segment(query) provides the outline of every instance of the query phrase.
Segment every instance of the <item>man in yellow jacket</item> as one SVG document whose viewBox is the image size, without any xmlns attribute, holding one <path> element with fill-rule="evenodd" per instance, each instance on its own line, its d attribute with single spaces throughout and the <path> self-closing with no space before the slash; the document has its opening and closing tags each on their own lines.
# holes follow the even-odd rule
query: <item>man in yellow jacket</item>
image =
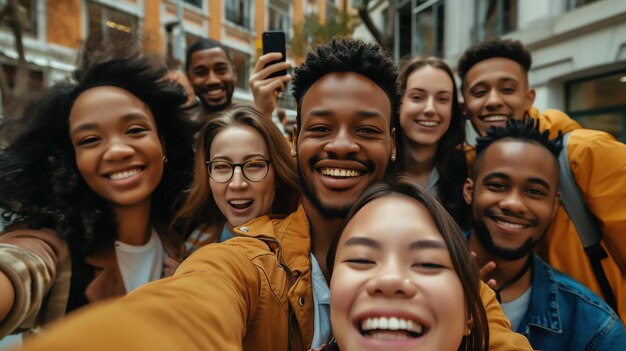
<svg viewBox="0 0 626 351">
<path fill-rule="evenodd" d="M 467 49 L 459 61 L 458 70 L 462 80 L 462 89 L 465 105 L 465 111 L 477 132 L 483 137 L 491 126 L 504 126 L 509 118 L 524 119 L 530 117 L 538 119 L 542 131 L 548 130 L 553 138 L 561 131 L 565 133 L 571 132 L 567 146 L 568 161 L 574 179 L 584 198 L 585 205 L 598 220 L 602 237 L 597 253 L 601 258 L 602 269 L 610 286 L 606 288 L 609 292 L 605 295 L 593 270 L 575 227 L 562 203 L 545 238 L 536 249 L 537 253 L 551 265 L 582 283 L 613 305 L 622 321 L 626 321 L 626 146 L 607 133 L 582 128 L 566 114 L 557 110 L 547 110 L 542 114 L 532 106 L 536 92 L 528 86 L 528 72 L 532 62 L 530 54 L 519 41 L 492 38 Z"/>
<path fill-rule="evenodd" d="M 389 165 L 396 157 L 394 129 L 400 98 L 396 83 L 397 69 L 390 57 L 378 46 L 351 39 L 330 41 L 309 53 L 304 63 L 297 69 L 294 81 L 294 93 L 298 106 L 297 126 L 294 130 L 292 155 L 298 159 L 298 168 L 305 194 L 302 206 L 284 220 L 262 217 L 235 229 L 236 237 L 222 244 L 210 245 L 199 250 L 181 265 L 174 276 L 142 287 L 120 300 L 78 312 L 26 348 L 30 350 L 303 350 L 322 345 L 330 336 L 326 257 L 330 244 L 351 205 L 366 187 L 384 177 Z M 522 335 L 513 333 L 492 291 L 483 284 L 481 296 L 488 315 L 491 350 L 531 350 L 530 345 Z"/>
</svg>

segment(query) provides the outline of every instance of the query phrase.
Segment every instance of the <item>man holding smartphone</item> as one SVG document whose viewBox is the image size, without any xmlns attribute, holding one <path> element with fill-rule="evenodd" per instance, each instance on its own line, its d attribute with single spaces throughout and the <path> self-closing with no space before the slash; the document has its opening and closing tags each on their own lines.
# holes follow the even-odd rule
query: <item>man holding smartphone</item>
<svg viewBox="0 0 626 351">
<path fill-rule="evenodd" d="M 228 49 L 218 41 L 210 38 L 202 38 L 187 49 L 185 69 L 195 93 L 201 103 L 202 108 L 196 118 L 200 122 L 208 120 L 214 113 L 219 112 L 232 106 L 232 99 L 237 79 L 236 67 L 231 58 Z M 276 77 L 268 77 L 273 73 L 292 67 L 289 63 L 283 62 L 265 67 L 266 64 L 276 60 L 280 60 L 283 54 L 274 52 L 269 54 L 261 56 L 249 81 L 257 109 L 270 118 L 276 105 L 277 91 L 284 91 L 287 83 L 291 78 L 288 74 Z"/>
</svg>

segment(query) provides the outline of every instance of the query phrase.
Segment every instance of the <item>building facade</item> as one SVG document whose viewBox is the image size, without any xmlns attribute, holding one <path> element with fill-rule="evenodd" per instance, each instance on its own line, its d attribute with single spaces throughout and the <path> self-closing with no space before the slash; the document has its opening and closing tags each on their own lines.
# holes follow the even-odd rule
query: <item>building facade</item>
<svg viewBox="0 0 626 351">
<path fill-rule="evenodd" d="M 24 10 L 23 27 L 23 43 L 33 85 L 45 86 L 67 77 L 75 65 L 77 52 L 87 38 L 96 40 L 100 38 L 138 34 L 142 37 L 145 51 L 159 53 L 184 61 L 185 48 L 201 37 L 209 37 L 219 40 L 230 49 L 237 71 L 237 84 L 234 96 L 235 101 L 252 102 L 252 97 L 248 85 L 248 79 L 257 57 L 261 52 L 261 33 L 266 30 L 282 30 L 287 33 L 288 57 L 290 61 L 297 62 L 302 59 L 291 54 L 289 45 L 294 25 L 303 21 L 304 16 L 311 13 L 317 14 L 322 21 L 338 11 L 341 1 L 334 0 L 110 0 L 17 0 Z M 0 63 L 11 81 L 17 57 L 14 36 L 8 26 L 0 26 Z M 283 96 L 278 105 L 292 110 L 294 104 L 288 93 Z M 10 0 L 0 0 L 1 7 Z"/>
<path fill-rule="evenodd" d="M 499 36 L 520 40 L 529 48 L 533 57 L 533 65 L 529 74 L 530 84 L 537 92 L 535 104 L 539 109 L 556 108 L 564 111 L 577 120 L 585 127 L 607 131 L 626 143 L 626 1 L 618 0 L 396 0 L 394 9 L 389 9 L 389 5 L 379 5 L 371 10 L 376 21 L 383 26 L 387 11 L 395 11 L 395 40 L 394 55 L 398 59 L 407 55 L 431 55 L 443 57 L 453 68 L 467 47 L 491 36 Z M 366 38 L 370 35 L 365 28 L 359 28 L 355 34 Z"/>
</svg>

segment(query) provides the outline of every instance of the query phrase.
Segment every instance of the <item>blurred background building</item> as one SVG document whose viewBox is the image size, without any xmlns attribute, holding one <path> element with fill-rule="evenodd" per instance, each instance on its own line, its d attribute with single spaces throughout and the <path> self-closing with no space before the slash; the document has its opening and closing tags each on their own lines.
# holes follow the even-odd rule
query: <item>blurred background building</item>
<svg viewBox="0 0 626 351">
<path fill-rule="evenodd" d="M 431 55 L 443 57 L 453 68 L 467 47 L 491 36 L 500 36 L 521 40 L 532 53 L 533 65 L 529 75 L 531 86 L 537 90 L 535 105 L 541 110 L 552 108 L 563 110 L 586 127 L 608 131 L 622 141 L 626 143 L 626 1 L 622 0 L 398 0 L 394 1 L 353 1 L 357 7 L 367 3 L 371 18 L 380 28 L 384 28 L 390 20 L 394 22 L 391 30 L 394 38 L 392 51 L 397 59 L 409 55 Z M 364 25 L 356 29 L 355 35 L 372 39 L 371 31 Z M 393 12 L 393 18 L 389 18 L 389 11 Z"/>
<path fill-rule="evenodd" d="M 74 66 L 77 50 L 84 41 L 107 37 L 140 34 L 143 38 L 145 51 L 165 54 L 180 67 L 186 47 L 200 37 L 211 37 L 219 40 L 231 50 L 238 76 L 234 100 L 249 102 L 253 100 L 247 82 L 254 63 L 261 52 L 261 32 L 272 29 L 284 30 L 287 34 L 288 60 L 297 65 L 309 48 L 337 34 L 350 34 L 380 43 L 399 60 L 406 55 L 433 55 L 442 57 L 454 68 L 459 57 L 468 46 L 488 37 L 497 35 L 521 40 L 533 53 L 533 65 L 530 75 L 530 83 L 537 91 L 536 105 L 539 109 L 554 108 L 563 110 L 587 127 L 607 131 L 626 142 L 626 0 L 286 0 L 0 0 L 0 85 L 3 101 L 10 98 L 65 78 Z M 278 104 L 293 118 L 295 106 L 290 94 L 283 94 Z"/>
</svg>

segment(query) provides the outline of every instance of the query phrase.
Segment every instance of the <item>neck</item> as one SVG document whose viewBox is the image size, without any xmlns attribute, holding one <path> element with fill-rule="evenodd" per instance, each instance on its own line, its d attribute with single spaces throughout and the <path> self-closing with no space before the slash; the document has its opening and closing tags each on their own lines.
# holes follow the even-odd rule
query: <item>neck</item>
<svg viewBox="0 0 626 351">
<path fill-rule="evenodd" d="M 329 280 L 328 268 L 326 265 L 326 261 L 329 248 L 332 242 L 340 228 L 343 222 L 343 218 L 330 219 L 323 217 L 309 201 L 305 199 L 303 202 L 303 206 L 309 222 L 311 243 L 311 249 L 328 283 Z"/>
<path fill-rule="evenodd" d="M 470 240 L 470 249 L 476 253 L 479 267 L 482 267 L 490 261 L 494 261 L 497 267 L 486 276 L 482 277 L 484 282 L 490 279 L 495 279 L 497 286 L 496 290 L 514 278 L 524 267 L 528 259 L 528 255 L 518 260 L 512 261 L 502 259 L 492 254 L 483 247 L 473 231 Z M 514 300 L 519 297 L 530 288 L 531 284 L 532 271 L 532 267 L 528 269 L 521 278 L 501 291 L 500 290 L 501 302 L 509 302 Z"/>
<path fill-rule="evenodd" d="M 437 149 L 437 145 L 423 145 L 405 141 L 403 147 L 404 147 L 403 154 L 403 162 L 406 173 L 407 172 L 414 176 L 419 184 L 423 186 L 428 186 L 428 180 L 435 166 L 435 157 Z"/>
<path fill-rule="evenodd" d="M 119 206 L 113 208 L 118 226 L 118 240 L 124 243 L 135 246 L 141 246 L 146 244 L 150 238 L 151 233 L 150 218 L 150 204 L 149 200 L 145 204 L 141 204 L 130 206 Z"/>
</svg>

